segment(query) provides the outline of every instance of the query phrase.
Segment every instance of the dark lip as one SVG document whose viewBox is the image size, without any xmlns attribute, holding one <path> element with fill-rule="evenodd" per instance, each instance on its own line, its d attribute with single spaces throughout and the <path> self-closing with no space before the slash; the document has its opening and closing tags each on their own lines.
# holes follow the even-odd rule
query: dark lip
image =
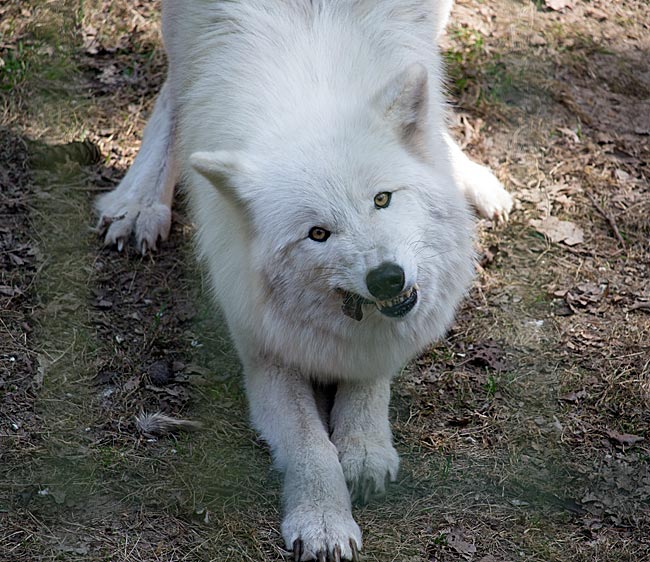
<svg viewBox="0 0 650 562">
<path fill-rule="evenodd" d="M 342 311 L 347 316 L 357 321 L 361 321 L 363 317 L 363 311 L 362 306 L 373 304 L 384 315 L 391 318 L 402 318 L 408 314 L 413 308 L 417 302 L 418 298 L 418 287 L 414 286 L 403 294 L 405 295 L 403 300 L 391 306 L 382 307 L 379 303 L 365 298 L 358 294 L 340 289 L 338 291 L 343 297 Z"/>
<path fill-rule="evenodd" d="M 363 317 L 362 305 L 367 304 L 373 304 L 373 302 L 366 299 L 358 294 L 342 290 L 338 290 L 343 296 L 342 310 L 345 315 L 357 321 L 361 321 Z"/>
</svg>

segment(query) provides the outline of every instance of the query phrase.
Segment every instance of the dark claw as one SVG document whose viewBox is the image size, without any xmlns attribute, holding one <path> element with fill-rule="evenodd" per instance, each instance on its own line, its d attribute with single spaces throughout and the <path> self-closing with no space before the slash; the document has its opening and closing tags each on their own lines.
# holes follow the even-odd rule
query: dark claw
<svg viewBox="0 0 650 562">
<path fill-rule="evenodd" d="M 358 548 L 356 542 L 352 539 L 350 539 L 350 545 L 352 552 L 352 562 L 361 562 L 360 559 Z"/>
<path fill-rule="evenodd" d="M 108 229 L 111 225 L 111 224 L 115 222 L 123 219 L 126 217 L 126 213 L 121 215 L 113 217 L 107 217 L 105 216 L 101 218 L 97 227 L 96 228 L 97 232 L 101 235 L 105 234 Z"/>
<path fill-rule="evenodd" d="M 97 231 L 98 235 L 103 236 L 106 232 L 107 231 L 109 226 L 110 226 L 110 222 L 106 217 L 102 217 L 99 222 L 96 228 L 96 233 Z"/>
<path fill-rule="evenodd" d="M 303 544 L 302 540 L 298 539 L 296 539 L 293 544 L 293 548 L 294 562 L 300 562 L 301 559 L 303 554 Z"/>
<path fill-rule="evenodd" d="M 341 548 L 338 544 L 334 547 L 333 556 L 333 562 L 341 562 Z"/>
<path fill-rule="evenodd" d="M 317 558 L 318 562 L 327 562 L 326 554 L 324 551 L 320 551 L 317 556 Z"/>
</svg>

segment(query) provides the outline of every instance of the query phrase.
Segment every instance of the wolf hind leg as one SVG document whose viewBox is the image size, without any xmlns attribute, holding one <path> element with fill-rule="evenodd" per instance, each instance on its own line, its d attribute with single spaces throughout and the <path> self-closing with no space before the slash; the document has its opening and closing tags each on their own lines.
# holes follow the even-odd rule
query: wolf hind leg
<svg viewBox="0 0 650 562">
<path fill-rule="evenodd" d="M 469 203 L 474 206 L 483 217 L 494 220 L 500 223 L 507 222 L 513 206 L 513 199 L 493 173 L 486 167 L 474 162 L 466 156 L 450 135 L 444 134 L 449 153 L 453 176 L 457 184 Z"/>
<path fill-rule="evenodd" d="M 168 239 L 171 223 L 171 209 L 174 187 L 177 180 L 178 172 L 174 152 L 174 140 L 173 105 L 169 82 L 165 82 L 159 95 L 150 119 L 144 131 L 142 145 L 131 167 L 116 189 L 99 197 L 95 204 L 99 219 L 97 230 L 104 237 L 105 245 L 111 246 L 115 245 L 120 252 L 133 234 L 137 248 L 144 254 L 150 249 L 155 249 L 158 241 Z"/>
</svg>

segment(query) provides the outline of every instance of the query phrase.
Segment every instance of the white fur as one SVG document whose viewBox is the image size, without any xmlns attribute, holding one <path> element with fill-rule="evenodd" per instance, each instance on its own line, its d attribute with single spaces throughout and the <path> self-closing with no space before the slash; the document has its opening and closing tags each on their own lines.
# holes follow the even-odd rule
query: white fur
<svg viewBox="0 0 650 562">
<path fill-rule="evenodd" d="M 178 174 L 173 146 L 173 111 L 169 84 L 165 83 L 157 100 L 152 116 L 144 131 L 142 146 L 133 165 L 129 170 L 117 189 L 98 198 L 96 205 L 100 216 L 98 228 L 105 236 L 105 244 L 118 246 L 118 250 L 122 250 L 131 233 L 135 231 L 137 247 L 144 253 L 149 249 L 155 249 L 159 239 L 165 240 L 168 236 L 171 223 L 171 207 L 174 187 L 177 180 Z"/>
<path fill-rule="evenodd" d="M 144 136 L 142 151 L 119 188 L 98 202 L 101 216 L 111 221 L 106 242 L 121 245 L 133 230 L 139 243 L 166 237 L 169 220 L 155 209 L 171 206 L 171 186 L 179 169 L 189 192 L 200 254 L 207 264 L 215 298 L 223 310 L 243 364 L 253 424 L 269 444 L 277 467 L 284 472 L 284 517 L 281 529 L 288 548 L 299 538 L 304 544 L 303 561 L 340 549 L 344 558 L 352 557 L 351 539 L 361 548 L 361 534 L 352 517 L 349 490 L 362 499 L 383 489 L 386 479 L 395 480 L 399 464 L 388 421 L 389 381 L 407 361 L 445 332 L 473 274 L 472 223 L 463 194 L 487 216 L 506 219 L 512 202 L 492 173 L 468 160 L 446 134 L 439 53 L 435 41 L 448 17 L 451 0 L 252 0 L 239 2 L 166 0 L 163 5 L 163 34 L 169 58 L 169 77 Z M 385 262 L 398 263 L 405 271 L 406 287 L 418 284 L 419 302 L 402 320 L 385 317 L 373 304 L 364 304 L 361 322 L 343 314 L 340 289 L 373 300 L 365 282 L 368 272 Z M 339 384 L 329 418 L 320 411 L 313 382 Z M 322 244 L 306 236 L 314 225 L 333 232 Z M 372 198 L 384 190 L 393 193 L 390 206 L 376 209 Z"/>
</svg>

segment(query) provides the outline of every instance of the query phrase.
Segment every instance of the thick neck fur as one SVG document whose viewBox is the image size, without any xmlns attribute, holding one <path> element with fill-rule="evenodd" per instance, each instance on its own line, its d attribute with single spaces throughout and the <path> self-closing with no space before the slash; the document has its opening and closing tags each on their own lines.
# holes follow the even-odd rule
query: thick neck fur
<svg viewBox="0 0 650 562">
<path fill-rule="evenodd" d="M 367 0 L 248 0 L 244 2 L 169 2 L 165 6 L 166 43 L 170 51 L 170 82 L 179 94 L 180 146 L 184 162 L 195 152 L 236 150 L 246 154 L 251 163 L 247 171 L 224 178 L 240 196 L 241 205 L 222 195 L 213 183 L 186 168 L 185 174 L 198 222 L 200 251 L 211 269 L 214 294 L 226 314 L 244 363 L 279 360 L 313 377 L 326 380 L 364 378 L 394 373 L 412 356 L 445 332 L 472 276 L 471 223 L 467 209 L 452 180 L 443 143 L 444 109 L 440 96 L 439 56 L 433 40 L 444 22 L 437 21 L 434 2 Z M 418 306 L 401 321 L 385 317 L 372 305 L 365 305 L 361 323 L 342 314 L 337 287 L 363 295 L 366 272 L 384 261 L 399 261 L 420 289 Z M 426 67 L 428 87 L 416 89 L 428 96 L 421 124 L 424 161 L 407 148 L 374 101 L 390 80 L 415 63 Z M 310 226 L 324 226 L 333 231 L 332 239 L 321 245 L 304 239 Z M 392 207 L 377 212 L 372 203 L 374 194 L 394 190 Z"/>
</svg>

